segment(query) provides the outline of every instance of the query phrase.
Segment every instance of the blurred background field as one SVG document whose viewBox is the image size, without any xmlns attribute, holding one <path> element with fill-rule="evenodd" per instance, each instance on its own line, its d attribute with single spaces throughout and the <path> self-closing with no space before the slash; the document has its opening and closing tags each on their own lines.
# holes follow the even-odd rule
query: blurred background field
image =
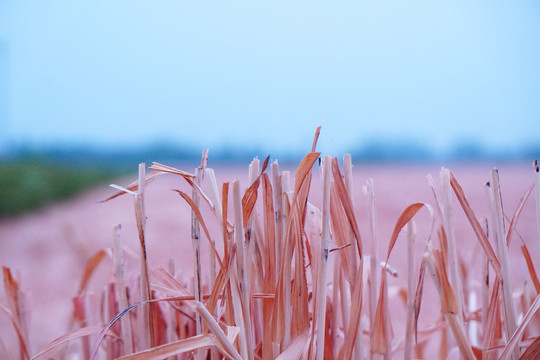
<svg viewBox="0 0 540 360">
<path fill-rule="evenodd" d="M 540 93 L 540 4 L 531 0 L 515 3 L 458 1 L 441 3 L 419 0 L 402 3 L 341 1 L 333 4 L 308 1 L 259 4 L 238 1 L 228 4 L 181 3 L 169 0 L 154 5 L 139 1 L 85 2 L 56 1 L 37 4 L 26 0 L 0 0 L 0 141 L 1 215 L 16 213 L 134 169 L 140 161 L 184 162 L 198 160 L 202 149 L 209 148 L 213 163 L 246 163 L 256 156 L 298 162 L 310 145 L 314 128 L 323 125 L 318 150 L 337 157 L 350 152 L 358 162 L 431 162 L 440 165 L 452 161 L 478 162 L 527 161 L 539 157 Z"/>
</svg>

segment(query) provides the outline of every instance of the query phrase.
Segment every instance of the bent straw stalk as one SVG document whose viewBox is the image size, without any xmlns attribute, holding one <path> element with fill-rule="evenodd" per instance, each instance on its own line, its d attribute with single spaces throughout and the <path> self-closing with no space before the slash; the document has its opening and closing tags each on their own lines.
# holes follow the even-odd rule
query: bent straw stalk
<svg viewBox="0 0 540 360">
<path fill-rule="evenodd" d="M 146 234 L 146 220 L 144 196 L 145 194 L 145 163 L 139 163 L 139 169 L 138 188 L 135 197 L 135 212 L 139 237 L 141 250 L 141 273 L 140 277 L 141 297 L 141 301 L 144 302 L 151 300 L 151 295 L 149 279 L 145 236 Z M 141 328 L 146 330 L 142 336 L 142 350 L 151 347 L 155 347 L 156 343 L 154 338 L 153 309 L 151 305 L 146 302 L 142 307 Z"/>
<path fill-rule="evenodd" d="M 505 323 L 508 337 L 515 332 L 516 324 L 515 312 L 513 303 L 508 253 L 504 225 L 504 218 L 502 206 L 502 202 L 498 170 L 495 169 L 491 171 L 492 178 L 492 182 L 491 186 L 492 194 L 491 198 L 492 202 L 493 222 L 495 226 L 495 235 L 501 268 L 502 276 L 503 298 L 506 319 Z M 514 351 L 512 357 L 514 360 L 519 357 L 518 351 Z"/>
</svg>

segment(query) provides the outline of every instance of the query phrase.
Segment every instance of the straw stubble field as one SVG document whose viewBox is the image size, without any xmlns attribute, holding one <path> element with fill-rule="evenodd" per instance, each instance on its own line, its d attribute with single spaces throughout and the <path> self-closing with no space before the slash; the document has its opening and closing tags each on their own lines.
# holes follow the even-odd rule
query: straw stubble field
<svg viewBox="0 0 540 360">
<path fill-rule="evenodd" d="M 117 190 L 100 188 L 65 203 L 0 223 L 0 263 L 3 267 L 4 284 L 1 296 L 0 355 L 10 358 L 113 358 L 132 359 L 171 358 L 315 359 L 350 358 L 408 359 L 413 358 L 482 358 L 535 359 L 539 352 L 540 316 L 530 313 L 538 308 L 540 290 L 532 268 L 540 269 L 540 251 L 533 184 L 535 173 L 527 163 L 501 163 L 499 172 L 503 209 L 499 212 L 496 177 L 489 164 L 455 165 L 452 173 L 431 165 L 347 165 L 312 151 L 299 166 L 287 167 L 256 161 L 249 167 L 215 167 L 216 182 L 212 181 L 211 163 L 194 172 L 195 165 L 177 166 L 187 172 L 159 165 L 141 169 L 140 179 L 162 174 L 144 185 L 140 180 L 123 195 L 102 203 Z M 126 312 L 105 335 L 104 326 L 125 308 L 142 300 L 153 299 Z M 195 267 L 193 246 L 200 245 L 200 270 Z M 141 261 L 141 242 L 145 243 L 147 262 Z M 532 259 L 528 263 L 522 249 L 529 250 Z M 498 248 L 497 237 L 510 244 Z M 432 173 L 434 189 L 425 176 Z M 118 181 L 122 186 L 135 179 Z"/>
</svg>

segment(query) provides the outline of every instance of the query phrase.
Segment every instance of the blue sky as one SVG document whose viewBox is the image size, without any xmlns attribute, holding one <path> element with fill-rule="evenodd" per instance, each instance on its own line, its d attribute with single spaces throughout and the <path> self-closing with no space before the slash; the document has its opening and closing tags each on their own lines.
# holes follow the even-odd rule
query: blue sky
<svg viewBox="0 0 540 360">
<path fill-rule="evenodd" d="M 317 124 L 323 126 L 319 150 L 336 156 L 375 139 L 399 142 L 421 142 L 442 152 L 460 143 L 472 141 L 498 151 L 539 143 L 540 115 L 540 1 L 506 1 L 237 1 L 215 2 L 159 1 L 54 1 L 0 0 L 0 140 L 5 144 L 89 144 L 126 146 L 160 142 L 215 148 L 238 146 L 258 147 L 271 153 L 307 151 Z"/>
</svg>

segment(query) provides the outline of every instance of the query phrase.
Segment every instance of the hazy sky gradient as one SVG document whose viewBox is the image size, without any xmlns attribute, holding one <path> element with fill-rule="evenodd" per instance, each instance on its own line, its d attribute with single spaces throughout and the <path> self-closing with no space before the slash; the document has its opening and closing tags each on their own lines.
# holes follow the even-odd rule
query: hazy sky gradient
<svg viewBox="0 0 540 360">
<path fill-rule="evenodd" d="M 507 1 L 267 1 L 193 2 L 175 1 L 54 1 L 0 0 L 0 140 L 6 143 L 87 143 L 131 145 L 163 141 L 213 148 L 240 145 L 261 148 L 266 151 L 291 152 L 308 150 L 316 125 L 323 125 L 319 149 L 333 155 L 350 151 L 371 140 L 420 141 L 443 151 L 461 142 L 475 141 L 498 150 L 537 142 L 540 126 L 540 1 Z"/>
</svg>

